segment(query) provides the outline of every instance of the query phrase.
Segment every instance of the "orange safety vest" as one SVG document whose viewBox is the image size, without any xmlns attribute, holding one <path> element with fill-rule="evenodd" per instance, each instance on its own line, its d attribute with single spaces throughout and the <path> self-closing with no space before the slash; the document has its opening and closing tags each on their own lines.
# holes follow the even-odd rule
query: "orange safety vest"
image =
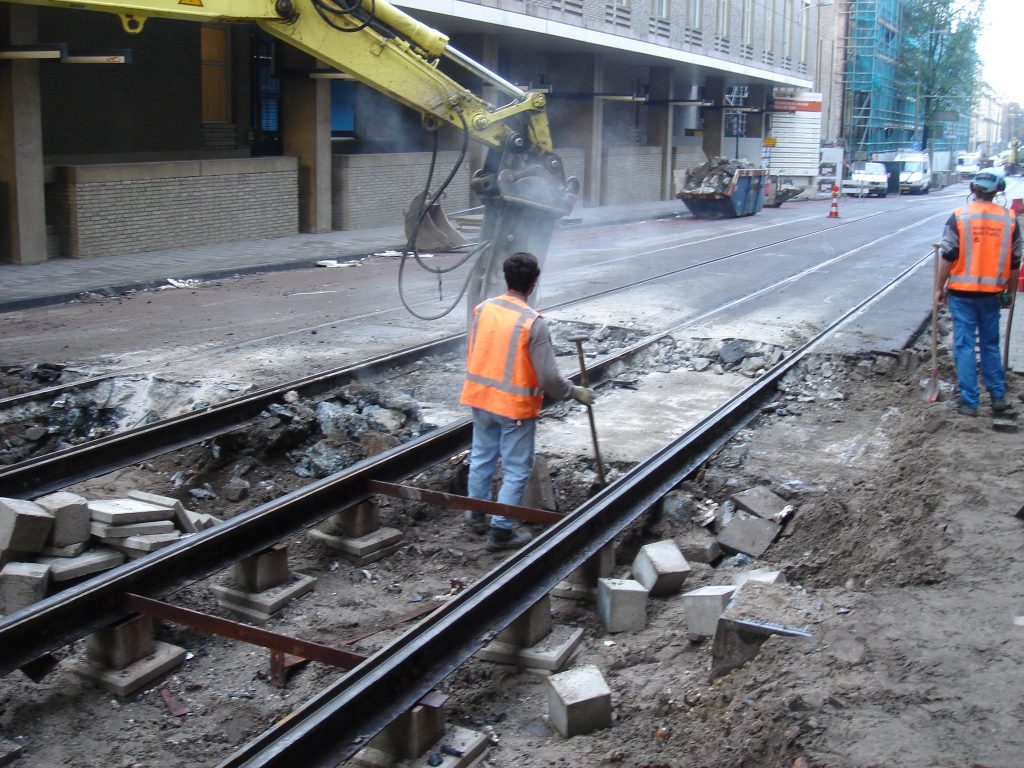
<svg viewBox="0 0 1024 768">
<path fill-rule="evenodd" d="M 953 290 L 984 293 L 997 293 L 1006 288 L 1009 279 L 1014 218 L 1012 214 L 1000 205 L 986 202 L 971 202 L 966 209 L 954 210 L 959 237 L 959 257 L 952 267 L 947 287 Z"/>
<path fill-rule="evenodd" d="M 460 403 L 513 419 L 535 418 L 540 414 L 543 396 L 528 350 L 530 328 L 540 315 L 520 298 L 507 293 L 483 302 L 474 309 L 474 321 L 468 341 L 467 372 Z"/>
</svg>

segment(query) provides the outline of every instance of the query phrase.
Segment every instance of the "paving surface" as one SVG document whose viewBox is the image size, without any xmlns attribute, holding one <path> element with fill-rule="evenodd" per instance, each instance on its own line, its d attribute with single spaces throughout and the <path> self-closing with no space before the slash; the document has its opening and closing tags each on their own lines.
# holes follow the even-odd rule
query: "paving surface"
<svg viewBox="0 0 1024 768">
<path fill-rule="evenodd" d="M 0 312 L 71 301 L 86 292 L 140 289 L 166 284 L 168 279 L 213 278 L 240 274 L 310 267 L 320 260 L 330 259 L 345 260 L 387 250 L 401 250 L 406 242 L 401 223 L 392 227 L 313 234 L 302 234 L 270 239 L 192 246 L 182 248 L 84 259 L 54 259 L 41 264 L 20 266 L 0 263 Z M 579 208 L 563 223 L 562 227 L 583 227 L 665 217 L 683 213 L 686 209 L 679 200 L 627 205 Z"/>
</svg>

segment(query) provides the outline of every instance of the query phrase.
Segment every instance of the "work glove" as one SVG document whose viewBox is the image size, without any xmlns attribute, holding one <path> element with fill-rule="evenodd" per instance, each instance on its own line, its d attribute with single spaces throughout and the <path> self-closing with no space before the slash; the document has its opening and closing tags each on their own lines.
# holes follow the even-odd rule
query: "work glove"
<svg viewBox="0 0 1024 768">
<path fill-rule="evenodd" d="M 594 390 L 590 388 L 579 386 L 573 386 L 572 398 L 577 401 L 587 406 L 591 406 L 594 402 L 595 396 Z"/>
<path fill-rule="evenodd" d="M 1012 298 L 1009 291 L 1004 291 L 999 294 L 999 302 L 1001 308 L 1009 308 L 1012 302 Z"/>
</svg>

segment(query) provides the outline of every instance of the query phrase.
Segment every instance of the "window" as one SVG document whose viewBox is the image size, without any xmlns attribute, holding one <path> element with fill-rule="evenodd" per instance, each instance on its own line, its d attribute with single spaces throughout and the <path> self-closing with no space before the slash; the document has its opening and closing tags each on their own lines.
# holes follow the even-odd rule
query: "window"
<svg viewBox="0 0 1024 768">
<path fill-rule="evenodd" d="M 782 20 L 783 28 L 783 56 L 789 59 L 792 55 L 792 11 L 794 0 L 782 0 L 783 8 L 783 16 Z"/>
<path fill-rule="evenodd" d="M 200 27 L 201 66 L 201 97 L 203 122 L 227 122 L 231 120 L 230 107 L 230 69 L 228 32 L 225 27 L 204 26 Z"/>
<path fill-rule="evenodd" d="M 662 19 L 667 19 L 669 16 L 669 0 L 652 0 L 652 14 L 655 18 Z"/>
<path fill-rule="evenodd" d="M 776 25 L 777 5 L 779 0 L 768 0 L 767 9 L 767 16 L 765 28 L 766 32 L 765 50 L 770 52 L 774 50 L 774 42 Z"/>
<path fill-rule="evenodd" d="M 753 30 L 754 0 L 744 0 L 742 24 L 742 38 L 743 44 L 749 46 L 753 44 Z"/>
<path fill-rule="evenodd" d="M 731 7 L 731 0 L 719 0 L 717 4 L 716 36 L 723 38 L 729 38 Z"/>
<path fill-rule="evenodd" d="M 702 25 L 703 9 L 703 0 L 689 0 L 689 12 L 687 20 L 687 25 L 692 29 L 700 29 Z"/>
<path fill-rule="evenodd" d="M 800 30 L 800 41 L 799 60 L 802 64 L 807 62 L 808 41 L 809 33 L 809 20 L 807 14 L 806 7 L 803 2 L 799 2 L 797 6 L 797 17 Z"/>
</svg>

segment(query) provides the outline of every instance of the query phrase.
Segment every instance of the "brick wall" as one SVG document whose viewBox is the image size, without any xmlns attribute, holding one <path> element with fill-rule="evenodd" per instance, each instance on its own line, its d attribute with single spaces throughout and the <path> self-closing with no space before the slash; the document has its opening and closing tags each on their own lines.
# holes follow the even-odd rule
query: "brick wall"
<svg viewBox="0 0 1024 768">
<path fill-rule="evenodd" d="M 606 147 L 603 152 L 603 179 L 604 199 L 601 204 L 612 205 L 652 201 L 660 199 L 662 151 L 660 147 L 640 146 Z"/>
<path fill-rule="evenodd" d="M 285 236 L 298 233 L 297 159 L 285 157 L 252 159 L 57 167 L 56 181 L 47 188 L 47 219 L 59 231 L 62 256 L 81 258 L 130 253 L 194 245 Z"/>
<path fill-rule="evenodd" d="M 337 230 L 372 228 L 395 225 L 404 221 L 404 214 L 414 196 L 422 191 L 429 172 L 431 153 L 397 153 L 390 154 L 334 155 L 332 170 L 332 228 Z M 466 161 L 449 186 L 441 206 L 446 213 L 470 208 L 469 193 L 470 170 Z M 434 192 L 451 171 L 459 152 L 439 152 L 430 191 Z"/>
</svg>

